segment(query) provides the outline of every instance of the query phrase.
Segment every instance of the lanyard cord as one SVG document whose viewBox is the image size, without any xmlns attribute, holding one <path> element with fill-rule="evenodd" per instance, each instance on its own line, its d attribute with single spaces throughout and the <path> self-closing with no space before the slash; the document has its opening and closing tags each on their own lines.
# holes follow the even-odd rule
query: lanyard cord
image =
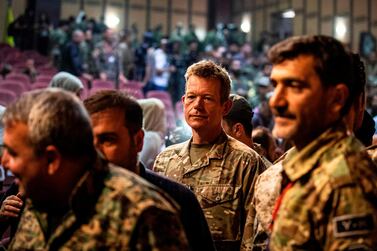
<svg viewBox="0 0 377 251">
<path fill-rule="evenodd" d="M 269 227 L 272 232 L 273 225 L 276 218 L 282 202 L 283 198 L 288 190 L 292 187 L 294 183 L 292 182 L 290 182 L 283 190 L 281 194 L 279 196 L 275 204 L 274 209 L 272 215 L 272 221 Z"/>
</svg>

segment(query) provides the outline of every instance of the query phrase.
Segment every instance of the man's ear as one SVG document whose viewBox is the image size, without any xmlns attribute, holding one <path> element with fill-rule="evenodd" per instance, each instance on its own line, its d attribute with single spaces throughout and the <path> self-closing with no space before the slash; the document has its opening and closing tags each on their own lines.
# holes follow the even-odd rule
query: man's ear
<svg viewBox="0 0 377 251">
<path fill-rule="evenodd" d="M 232 107 L 233 103 L 233 101 L 229 99 L 223 104 L 223 116 L 227 115 Z"/>
<path fill-rule="evenodd" d="M 340 114 L 346 103 L 350 94 L 349 91 L 348 87 L 343 83 L 339 83 L 334 87 L 333 92 L 331 96 L 331 100 L 330 104 L 331 108 L 330 108 L 333 112 L 333 114 Z"/>
<path fill-rule="evenodd" d="M 136 132 L 136 133 L 133 137 L 135 144 L 135 146 L 137 150 L 137 152 L 141 152 L 141 151 L 143 147 L 144 135 L 144 131 L 145 130 L 141 129 Z"/>
<path fill-rule="evenodd" d="M 46 147 L 45 152 L 46 158 L 47 160 L 48 168 L 47 170 L 49 175 L 54 175 L 58 170 L 61 164 L 62 157 L 58 149 L 54 145 L 50 145 Z"/>
<path fill-rule="evenodd" d="M 238 122 L 234 124 L 232 130 L 233 128 L 233 132 L 237 137 L 241 137 L 244 133 L 244 129 L 242 124 Z"/>
</svg>

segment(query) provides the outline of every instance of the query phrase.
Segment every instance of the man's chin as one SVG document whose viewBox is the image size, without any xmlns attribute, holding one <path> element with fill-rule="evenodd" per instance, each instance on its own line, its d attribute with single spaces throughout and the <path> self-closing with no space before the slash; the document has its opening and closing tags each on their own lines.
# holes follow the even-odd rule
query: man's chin
<svg viewBox="0 0 377 251">
<path fill-rule="evenodd" d="M 282 139 L 289 140 L 291 139 L 294 133 L 294 132 L 293 128 L 282 127 L 278 126 L 275 125 L 272 131 L 272 135 L 276 138 Z"/>
<path fill-rule="evenodd" d="M 192 123 L 189 123 L 189 126 L 194 130 L 199 130 L 203 129 L 207 127 L 207 123 L 194 122 L 190 122 Z"/>
</svg>

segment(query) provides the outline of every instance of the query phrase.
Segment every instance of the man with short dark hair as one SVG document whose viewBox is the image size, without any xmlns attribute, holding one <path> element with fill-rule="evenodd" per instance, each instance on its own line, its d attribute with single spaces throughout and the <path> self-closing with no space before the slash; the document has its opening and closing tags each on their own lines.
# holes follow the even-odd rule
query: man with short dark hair
<svg viewBox="0 0 377 251">
<path fill-rule="evenodd" d="M 230 94 L 230 100 L 232 100 L 232 106 L 230 110 L 223 118 L 222 122 L 222 126 L 225 132 L 226 133 L 231 136 L 252 148 L 253 148 L 253 141 L 251 136 L 253 128 L 252 121 L 253 114 L 252 107 L 244 97 L 234 94 Z"/>
<path fill-rule="evenodd" d="M 275 117 L 274 136 L 293 141 L 294 147 L 285 157 L 282 163 L 283 172 L 281 193 L 272 216 L 272 232 L 269 244 L 271 250 L 373 250 L 377 244 L 377 216 L 376 212 L 377 190 L 377 168 L 364 150 L 364 146 L 350 132 L 356 128 L 353 122 L 360 123 L 354 118 L 345 124 L 345 116 L 349 117 L 351 108 L 356 110 L 355 116 L 363 116 L 356 104 L 360 94 L 357 78 L 354 73 L 359 64 L 340 42 L 333 38 L 325 36 L 302 36 L 287 39 L 273 46 L 269 52 L 269 57 L 273 65 L 270 79 L 275 89 L 270 101 L 270 106 Z"/>
<path fill-rule="evenodd" d="M 235 94 L 231 94 L 230 98 L 232 101 L 232 107 L 228 113 L 223 117 L 222 124 L 223 129 L 225 133 L 250 147 L 261 155 L 264 162 L 267 167 L 271 165 L 270 161 L 266 157 L 267 155 L 259 144 L 254 143 L 252 136 L 253 127 L 252 123 L 253 113 L 252 108 L 248 101 L 243 97 L 239 95 Z"/>
<path fill-rule="evenodd" d="M 111 250 L 189 250 L 187 241 L 178 217 L 175 203 L 168 198 L 159 190 L 132 173 L 110 164 L 98 156 L 93 143 L 93 136 L 89 116 L 79 99 L 71 93 L 54 88 L 24 93 L 20 99 L 8 106 L 3 118 L 5 128 L 4 135 L 4 144 L 5 148 L 2 159 L 2 165 L 13 173 L 20 192 L 27 197 L 25 205 L 17 231 L 8 250 L 92 250 L 96 249 Z"/>
<path fill-rule="evenodd" d="M 264 250 L 268 250 L 268 239 L 271 232 L 271 224 L 273 211 L 275 203 L 278 198 L 281 191 L 282 172 L 283 168 L 282 163 L 285 158 L 295 151 L 293 147 L 280 158 L 267 170 L 259 176 L 255 186 L 255 192 L 254 203 L 256 210 L 257 225 L 252 250 L 256 250 L 260 251 Z M 369 127 L 368 124 L 367 117 L 363 116 L 365 105 L 365 87 L 366 83 L 365 78 L 365 72 L 364 65 L 358 54 L 351 53 L 353 64 L 353 81 L 358 85 L 354 92 L 355 98 L 352 105 L 344 119 L 346 125 L 349 131 L 357 132 Z M 365 145 L 368 137 L 372 139 L 372 134 L 369 133 L 369 130 L 363 130 L 362 138 L 359 134 L 355 133 L 355 136 Z"/>
<path fill-rule="evenodd" d="M 191 250 L 204 250 L 209 251 L 214 250 L 213 242 L 204 216 L 199 204 L 194 195 L 189 189 L 175 182 L 158 175 L 147 169 L 138 161 L 138 153 L 142 150 L 143 144 L 144 132 L 142 128 L 143 117 L 142 108 L 135 99 L 122 92 L 114 90 L 105 90 L 96 93 L 84 101 L 85 106 L 90 114 L 92 121 L 95 147 L 102 152 L 107 160 L 133 172 L 160 188 L 175 200 L 180 207 L 179 215 L 185 231 Z"/>
</svg>

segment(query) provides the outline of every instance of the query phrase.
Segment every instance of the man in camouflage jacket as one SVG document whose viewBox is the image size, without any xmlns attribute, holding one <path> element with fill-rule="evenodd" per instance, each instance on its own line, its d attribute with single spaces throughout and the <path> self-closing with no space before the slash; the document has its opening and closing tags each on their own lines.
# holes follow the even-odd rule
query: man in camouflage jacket
<svg viewBox="0 0 377 251">
<path fill-rule="evenodd" d="M 245 225 L 253 225 L 254 219 L 245 220 L 253 197 L 253 189 L 256 177 L 265 169 L 262 159 L 254 150 L 225 134 L 221 126 L 222 117 L 228 112 L 232 104 L 229 99 L 230 85 L 230 78 L 225 70 L 210 61 L 201 61 L 188 68 L 186 75 L 186 92 L 183 98 L 185 118 L 192 130 L 193 136 L 189 141 L 169 147 L 157 157 L 154 167 L 155 171 L 181 183 L 186 185 L 195 193 L 207 219 L 217 250 L 240 250 L 243 239 L 249 239 L 252 234 L 252 231 L 245 231 Z"/>
<path fill-rule="evenodd" d="M 288 39 L 272 47 L 269 53 L 269 57 L 273 64 L 270 80 L 276 89 L 270 100 L 270 105 L 275 118 L 274 135 L 293 142 L 295 147 L 286 157 L 282 163 L 283 167 L 280 197 L 277 200 L 272 217 L 272 230 L 269 246 L 270 250 L 373 250 L 377 244 L 377 181 L 377 168 L 364 150 L 364 146 L 350 133 L 343 120 L 355 100 L 358 86 L 354 74 L 356 62 L 339 41 L 327 36 L 302 36 Z"/>
<path fill-rule="evenodd" d="M 143 250 L 189 250 L 186 238 L 177 214 L 176 204 L 157 188 L 130 172 L 109 164 L 97 156 L 93 143 L 93 136 L 89 117 L 80 101 L 73 95 L 64 91 L 52 90 L 35 91 L 25 94 L 19 100 L 8 107 L 3 119 L 5 127 L 4 140 L 5 149 L 3 154 L 2 165 L 14 174 L 20 191 L 27 199 L 16 234 L 9 246 L 9 250 Z"/>
</svg>

